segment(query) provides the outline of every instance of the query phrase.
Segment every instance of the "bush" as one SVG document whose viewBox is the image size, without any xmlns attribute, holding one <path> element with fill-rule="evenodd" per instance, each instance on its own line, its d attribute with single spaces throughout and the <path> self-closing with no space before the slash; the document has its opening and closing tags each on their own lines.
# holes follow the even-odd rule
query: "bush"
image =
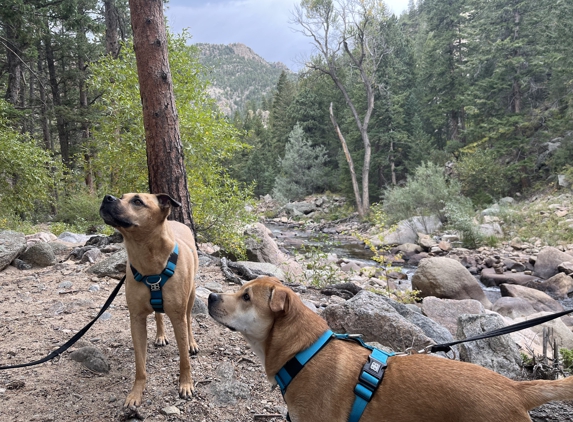
<svg viewBox="0 0 573 422">
<path fill-rule="evenodd" d="M 460 196 L 458 200 L 448 202 L 445 207 L 445 213 L 447 217 L 448 225 L 451 229 L 455 230 L 461 234 L 462 238 L 462 245 L 467 248 L 474 249 L 478 247 L 483 242 L 483 238 L 479 232 L 479 228 L 474 219 L 474 211 L 472 201 L 468 198 Z"/>
<path fill-rule="evenodd" d="M 68 195 L 60 199 L 57 204 L 57 212 L 53 220 L 57 222 L 62 222 L 71 225 L 87 226 L 88 225 L 105 225 L 99 214 L 99 210 L 103 195 L 101 197 L 85 192 L 79 192 L 72 195 Z"/>
<path fill-rule="evenodd" d="M 439 217 L 442 222 L 446 221 L 445 207 L 448 202 L 455 201 L 461 197 L 461 185 L 456 181 L 447 181 L 441 168 L 432 163 L 426 163 L 418 167 L 412 177 L 409 177 L 405 186 L 392 188 L 386 191 L 384 195 L 384 210 L 388 216 L 390 224 L 401 220 L 408 219 L 415 216 L 426 216 L 435 215 Z"/>
<path fill-rule="evenodd" d="M 508 177 L 505 167 L 501 165 L 495 156 L 492 150 L 478 150 L 472 153 L 465 153 L 457 163 L 455 167 L 456 173 L 461 184 L 461 193 L 471 198 L 475 206 L 482 206 L 490 204 L 503 195 L 508 189 Z"/>
<path fill-rule="evenodd" d="M 280 202 L 285 202 L 302 199 L 307 195 L 315 192 L 320 188 L 324 187 L 326 180 L 326 176 L 324 164 L 327 160 L 327 149 L 323 146 L 319 146 L 313 147 L 308 139 L 304 135 L 304 131 L 297 122 L 289 136 L 289 140 L 285 147 L 285 153 L 284 158 L 280 159 L 279 174 L 275 180 L 275 185 L 272 196 Z"/>
</svg>

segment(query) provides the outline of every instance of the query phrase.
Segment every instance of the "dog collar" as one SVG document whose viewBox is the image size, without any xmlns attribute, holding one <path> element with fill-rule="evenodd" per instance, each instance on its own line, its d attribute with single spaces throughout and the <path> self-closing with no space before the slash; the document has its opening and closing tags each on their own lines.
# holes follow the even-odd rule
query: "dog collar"
<svg viewBox="0 0 573 422">
<path fill-rule="evenodd" d="M 310 361 L 332 338 L 337 339 L 357 342 L 363 347 L 371 351 L 371 353 L 358 378 L 358 381 L 354 389 L 355 399 L 348 420 L 350 422 L 358 422 L 376 390 L 383 380 L 388 358 L 394 355 L 394 353 L 386 352 L 372 347 L 364 343 L 361 338 L 354 335 L 344 334 L 335 334 L 329 329 L 314 343 L 308 348 L 298 353 L 283 366 L 275 376 L 278 385 L 284 398 L 288 385 L 302 369 L 306 363 Z M 290 419 L 287 413 L 287 420 L 291 420 Z"/>
<path fill-rule="evenodd" d="M 163 307 L 162 288 L 169 278 L 174 274 L 178 257 L 178 246 L 176 242 L 173 252 L 170 255 L 166 267 L 161 274 L 142 276 L 130 263 L 130 267 L 135 280 L 139 282 L 143 282 L 150 290 L 151 296 L 150 303 L 155 312 L 163 313 L 164 311 Z"/>
</svg>

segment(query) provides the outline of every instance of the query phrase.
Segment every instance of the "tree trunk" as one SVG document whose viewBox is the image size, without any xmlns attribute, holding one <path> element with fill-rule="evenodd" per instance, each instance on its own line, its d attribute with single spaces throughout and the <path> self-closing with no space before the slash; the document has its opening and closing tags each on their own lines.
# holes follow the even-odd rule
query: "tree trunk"
<svg viewBox="0 0 573 422">
<path fill-rule="evenodd" d="M 17 36 L 16 32 L 9 23 L 5 26 L 6 38 L 6 65 L 8 73 L 8 83 L 5 97 L 8 102 L 15 106 L 19 103 L 20 99 L 21 81 L 21 60 L 18 56 L 18 48 L 15 43 L 15 40 Z"/>
<path fill-rule="evenodd" d="M 43 60 L 40 56 L 37 63 L 38 76 L 38 80 L 40 100 L 41 105 L 40 106 L 40 117 L 44 143 L 46 150 L 53 151 L 53 145 L 51 137 L 49 122 L 48 117 L 48 110 L 47 99 L 44 85 L 43 81 L 44 79 Z M 37 42 L 38 50 L 37 48 L 39 56 L 42 51 L 41 42 Z"/>
<path fill-rule="evenodd" d="M 51 43 L 50 35 L 47 35 L 44 40 L 45 44 L 46 58 L 48 69 L 49 79 L 53 100 L 53 104 L 55 108 L 57 125 L 62 161 L 65 166 L 69 168 L 71 167 L 69 148 L 69 138 L 66 119 L 65 121 L 61 111 L 59 111 L 61 104 L 61 96 L 58 82 L 57 80 L 53 50 Z"/>
<path fill-rule="evenodd" d="M 334 104 L 330 103 L 329 111 L 331 120 L 338 136 L 341 142 L 350 171 L 353 189 L 355 196 L 355 201 L 357 205 L 357 210 L 360 217 L 363 218 L 365 213 L 362 200 L 360 196 L 360 192 L 357 180 L 352 158 L 350 154 L 344 137 L 338 125 L 333 113 L 333 105 Z"/>
<path fill-rule="evenodd" d="M 120 52 L 119 35 L 119 18 L 115 0 L 104 0 L 104 11 L 106 30 L 106 54 L 111 54 L 112 58 L 117 58 Z"/>
<path fill-rule="evenodd" d="M 178 208 L 174 208 L 171 217 L 193 228 L 193 223 L 184 157 L 180 134 L 168 57 L 166 29 L 163 13 L 163 2 L 156 0 L 130 0 L 131 20 L 134 37 L 134 42 L 146 139 L 150 193 L 168 193 L 183 205 Z"/>
</svg>

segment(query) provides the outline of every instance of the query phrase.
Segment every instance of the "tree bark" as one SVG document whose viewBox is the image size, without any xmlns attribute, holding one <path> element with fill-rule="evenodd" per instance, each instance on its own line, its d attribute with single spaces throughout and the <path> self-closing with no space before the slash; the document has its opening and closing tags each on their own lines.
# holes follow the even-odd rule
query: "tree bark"
<svg viewBox="0 0 573 422">
<path fill-rule="evenodd" d="M 333 114 L 333 105 L 334 104 L 330 103 L 329 111 L 330 113 L 330 117 L 336 132 L 341 142 L 349 168 L 350 172 L 353 189 L 355 196 L 355 201 L 357 205 L 357 210 L 360 217 L 363 218 L 365 214 L 365 210 L 363 206 L 363 202 L 361 197 L 359 188 L 354 167 L 353 160 L 350 154 L 344 137 Z"/>
<path fill-rule="evenodd" d="M 167 40 L 162 0 L 130 0 L 131 20 L 134 37 L 134 42 L 146 139 L 150 193 L 167 193 L 183 205 L 173 209 L 170 217 L 187 225 L 193 229 L 193 223 L 183 149 L 180 134 L 171 74 L 168 59 Z"/>
<path fill-rule="evenodd" d="M 118 58 L 120 50 L 119 37 L 119 18 L 115 0 L 104 0 L 104 14 L 106 29 L 106 54 L 110 54 L 114 58 Z"/>
<path fill-rule="evenodd" d="M 8 73 L 8 81 L 7 90 L 4 98 L 13 105 L 17 106 L 20 100 L 21 80 L 21 60 L 18 54 L 18 48 L 15 42 L 16 37 L 18 35 L 9 22 L 5 27 L 6 37 L 6 65 Z"/>
</svg>

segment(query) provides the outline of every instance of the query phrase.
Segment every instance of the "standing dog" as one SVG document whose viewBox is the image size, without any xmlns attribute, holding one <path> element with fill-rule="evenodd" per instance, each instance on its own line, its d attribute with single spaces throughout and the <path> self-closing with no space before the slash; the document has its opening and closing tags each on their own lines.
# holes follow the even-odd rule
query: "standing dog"
<svg viewBox="0 0 573 422">
<path fill-rule="evenodd" d="M 123 235 L 128 257 L 128 264 L 126 270 L 126 298 L 130 316 L 131 331 L 135 354 L 136 372 L 134 385 L 125 402 L 125 406 L 140 406 L 146 379 L 147 330 L 146 325 L 147 316 L 154 311 L 150 303 L 150 289 L 142 282 L 136 281 L 130 265 L 143 275 L 157 275 L 163 272 L 174 249 L 176 242 L 179 250 L 175 271 L 162 287 L 163 308 L 172 323 L 180 357 L 179 395 L 183 398 L 190 398 L 194 390 L 191 372 L 189 353 L 194 354 L 199 351 L 193 336 L 191 326 L 191 313 L 195 297 L 194 279 L 197 270 L 198 258 L 193 234 L 189 228 L 183 224 L 166 220 L 172 207 L 180 207 L 179 203 L 165 194 L 128 193 L 117 199 L 110 195 L 105 195 L 100 208 L 100 215 L 105 223 L 115 228 Z M 167 344 L 162 313 L 155 312 L 155 317 L 157 328 L 155 346 L 163 346 Z"/>
<path fill-rule="evenodd" d="M 573 377 L 555 381 L 529 381 L 517 382 L 477 365 L 426 355 L 390 356 L 384 378 L 363 413 L 360 422 L 519 422 L 531 421 L 527 411 L 551 400 L 573 400 Z M 261 360 L 271 383 L 275 383 L 274 376 L 293 357 L 313 344 L 329 328 L 324 320 L 306 307 L 295 293 L 272 278 L 260 278 L 247 283 L 237 293 L 209 295 L 209 313 L 215 320 L 231 329 L 241 332 Z M 347 422 L 355 396 L 354 390 L 363 367 L 371 351 L 354 342 L 332 339 L 297 374 L 287 388 L 285 398 L 293 422 Z"/>
</svg>

